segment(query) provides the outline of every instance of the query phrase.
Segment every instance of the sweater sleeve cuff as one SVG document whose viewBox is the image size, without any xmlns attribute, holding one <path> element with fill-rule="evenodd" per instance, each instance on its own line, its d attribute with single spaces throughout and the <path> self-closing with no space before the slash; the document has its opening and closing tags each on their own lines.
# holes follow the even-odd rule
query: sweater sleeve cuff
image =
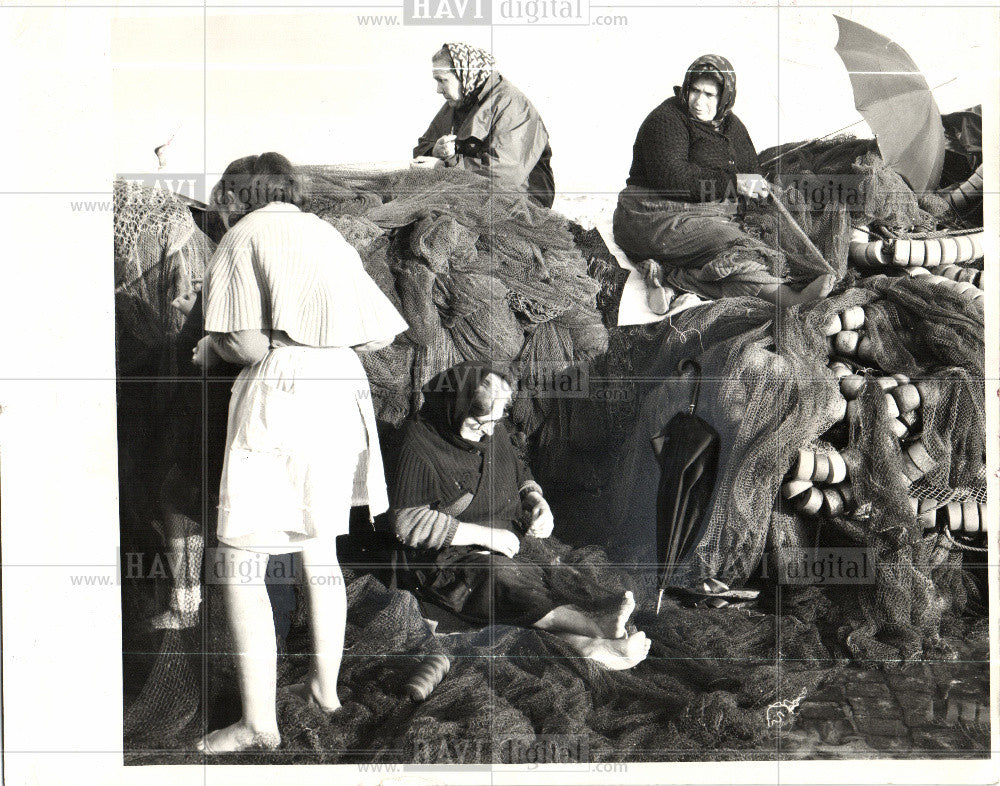
<svg viewBox="0 0 1000 786">
<path fill-rule="evenodd" d="M 528 480 L 521 485 L 519 492 L 522 498 L 533 492 L 543 495 L 542 489 L 538 483 L 533 480 Z"/>
<path fill-rule="evenodd" d="M 442 549 L 451 545 L 456 535 L 460 522 L 455 516 L 448 516 L 448 526 L 445 532 L 444 538 L 441 545 Z"/>
</svg>

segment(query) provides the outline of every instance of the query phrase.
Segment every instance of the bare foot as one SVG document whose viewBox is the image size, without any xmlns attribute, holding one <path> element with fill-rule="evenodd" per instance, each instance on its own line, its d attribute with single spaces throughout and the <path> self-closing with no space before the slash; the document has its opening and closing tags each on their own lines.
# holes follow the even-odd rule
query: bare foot
<svg viewBox="0 0 1000 786">
<path fill-rule="evenodd" d="M 314 705 L 325 712 L 332 713 L 340 709 L 342 705 L 336 695 L 333 702 L 321 701 L 313 685 L 309 682 L 304 682 L 289 686 L 288 690 L 294 695 L 308 704 Z"/>
<path fill-rule="evenodd" d="M 832 290 L 836 282 L 836 277 L 832 275 L 822 275 L 813 280 L 800 291 L 796 291 L 787 285 L 783 284 L 776 286 L 772 285 L 760 292 L 760 297 L 782 307 L 790 307 L 819 299 L 827 296 Z"/>
<path fill-rule="evenodd" d="M 625 670 L 633 667 L 646 658 L 650 649 L 651 643 L 644 633 L 640 631 L 625 638 L 613 639 L 594 639 L 586 649 L 585 656 L 594 660 L 610 670 Z"/>
<path fill-rule="evenodd" d="M 253 730 L 242 720 L 227 727 L 211 732 L 196 743 L 196 749 L 207 755 L 237 752 L 257 748 L 269 750 L 278 748 L 280 744 L 280 736 L 277 730 L 263 732 Z"/>
<path fill-rule="evenodd" d="M 595 618 L 603 637 L 611 639 L 622 639 L 626 637 L 626 625 L 636 606 L 633 593 L 626 590 L 617 608 Z"/>
<path fill-rule="evenodd" d="M 181 612 L 173 609 L 169 609 L 153 617 L 150 621 L 151 626 L 155 629 L 180 630 L 194 627 L 198 622 L 199 615 L 197 610 L 192 612 Z"/>
</svg>

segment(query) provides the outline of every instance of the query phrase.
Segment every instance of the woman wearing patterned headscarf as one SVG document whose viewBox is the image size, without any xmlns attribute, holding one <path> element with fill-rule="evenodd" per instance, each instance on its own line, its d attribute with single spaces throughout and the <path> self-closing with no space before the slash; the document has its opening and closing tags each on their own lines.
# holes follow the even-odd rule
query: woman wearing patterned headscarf
<svg viewBox="0 0 1000 786">
<path fill-rule="evenodd" d="M 455 167 L 489 176 L 506 188 L 525 191 L 539 204 L 550 208 L 554 199 L 554 184 L 548 135 L 540 115 L 531 103 L 519 90 L 496 71 L 494 58 L 488 51 L 460 43 L 450 43 L 443 46 L 432 58 L 433 74 L 438 93 L 444 97 L 445 103 L 413 150 L 414 157 L 432 157 L 438 159 L 438 166 Z"/>
<path fill-rule="evenodd" d="M 827 274 L 789 287 L 783 255 L 743 232 L 739 223 L 741 199 L 764 197 L 769 188 L 762 175 L 756 151 L 745 126 L 732 111 L 736 96 L 736 75 L 730 62 L 724 57 L 709 54 L 698 58 L 687 70 L 681 86 L 646 118 L 640 127 L 633 149 L 633 163 L 614 216 L 615 241 L 638 261 L 650 287 L 650 306 L 662 314 L 669 308 L 670 286 L 711 298 L 751 294 L 782 305 L 793 305 L 827 295 L 835 280 Z"/>
</svg>

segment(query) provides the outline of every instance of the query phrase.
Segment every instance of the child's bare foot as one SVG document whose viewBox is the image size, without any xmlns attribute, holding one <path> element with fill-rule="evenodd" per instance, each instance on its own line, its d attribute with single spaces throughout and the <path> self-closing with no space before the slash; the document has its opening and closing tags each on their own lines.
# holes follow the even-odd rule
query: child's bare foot
<svg viewBox="0 0 1000 786">
<path fill-rule="evenodd" d="M 209 733 L 196 743 L 196 749 L 207 755 L 237 752 L 257 748 L 268 750 L 277 748 L 280 744 L 280 735 L 276 728 L 272 731 L 258 731 L 251 728 L 242 720 L 227 727 Z"/>
<path fill-rule="evenodd" d="M 613 639 L 622 639 L 626 637 L 626 625 L 636 606 L 633 593 L 626 590 L 617 608 L 613 609 L 606 613 L 594 618 L 603 637 Z"/>
<path fill-rule="evenodd" d="M 651 644 L 644 632 L 640 631 L 625 638 L 613 639 L 594 639 L 586 649 L 585 656 L 594 660 L 610 670 L 624 670 L 632 668 L 647 657 Z"/>
<path fill-rule="evenodd" d="M 309 682 L 304 682 L 289 686 L 288 690 L 293 694 L 308 704 L 316 706 L 325 712 L 332 713 L 340 709 L 342 705 L 341 704 L 338 697 L 334 696 L 332 701 L 326 701 L 324 696 L 321 698 L 313 685 Z"/>
<path fill-rule="evenodd" d="M 826 297 L 832 290 L 836 282 L 836 277 L 832 275 L 821 275 L 815 279 L 798 292 L 794 290 L 786 284 L 772 285 L 760 291 L 760 297 L 781 307 L 790 307 Z"/>
<path fill-rule="evenodd" d="M 169 609 L 153 617 L 150 621 L 151 626 L 155 629 L 162 630 L 180 630 L 193 627 L 198 624 L 199 615 L 198 611 L 188 612 L 183 612 L 172 609 Z"/>
</svg>

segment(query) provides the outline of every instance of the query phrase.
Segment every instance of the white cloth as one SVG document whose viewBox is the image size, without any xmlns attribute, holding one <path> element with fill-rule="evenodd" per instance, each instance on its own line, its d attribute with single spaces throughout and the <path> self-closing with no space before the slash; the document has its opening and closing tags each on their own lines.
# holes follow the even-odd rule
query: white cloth
<svg viewBox="0 0 1000 786">
<path fill-rule="evenodd" d="M 368 380 L 356 352 L 343 348 L 284 347 L 270 350 L 264 360 L 243 370 L 235 381 L 229 410 L 226 453 L 220 490 L 218 540 L 230 546 L 271 554 L 298 551 L 310 538 L 330 538 L 347 533 L 351 504 L 368 504 L 373 516 L 389 508 Z"/>
<path fill-rule="evenodd" d="M 294 342 L 315 347 L 352 346 L 372 341 L 388 341 L 407 329 L 407 324 L 365 270 L 357 251 L 327 222 L 288 203 L 273 202 L 250 213 L 225 234 L 210 264 L 205 287 L 205 331 L 225 333 L 254 329 L 284 330 Z"/>
</svg>

